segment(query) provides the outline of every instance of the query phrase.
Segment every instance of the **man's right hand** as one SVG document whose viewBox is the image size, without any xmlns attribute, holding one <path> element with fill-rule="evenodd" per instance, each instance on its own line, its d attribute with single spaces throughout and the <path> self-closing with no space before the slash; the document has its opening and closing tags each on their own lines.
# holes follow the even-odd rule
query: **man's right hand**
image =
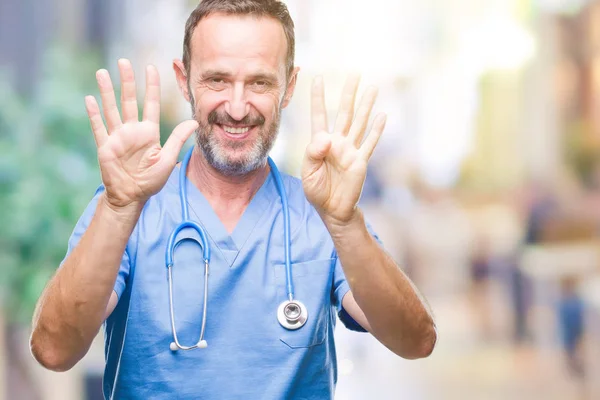
<svg viewBox="0 0 600 400">
<path fill-rule="evenodd" d="M 101 97 L 106 126 L 103 121 L 97 101 L 93 96 L 87 96 L 84 100 L 98 150 L 98 157 L 103 183 L 106 189 L 106 198 L 110 206 L 116 209 L 143 203 L 151 196 L 157 193 L 165 184 L 177 161 L 178 156 L 184 143 L 198 127 L 198 123 L 193 120 L 184 121 L 175 128 L 164 146 L 161 149 L 159 124 L 160 110 L 160 83 L 158 71 L 153 65 L 146 68 L 146 92 L 143 111 L 143 119 L 139 121 L 134 74 L 130 61 L 121 58 L 118 63 L 121 80 L 121 98 L 122 118 L 118 111 L 114 90 L 109 73 L 105 70 L 99 70 L 96 75 Z"/>
</svg>

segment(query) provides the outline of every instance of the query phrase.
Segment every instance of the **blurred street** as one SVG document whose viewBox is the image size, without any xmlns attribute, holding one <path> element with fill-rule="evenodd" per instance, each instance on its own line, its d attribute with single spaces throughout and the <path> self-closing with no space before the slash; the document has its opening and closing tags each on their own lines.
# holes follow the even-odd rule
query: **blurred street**
<svg viewBox="0 0 600 400">
<path fill-rule="evenodd" d="M 478 305 L 462 293 L 434 300 L 431 303 L 437 318 L 440 340 L 434 354 L 427 360 L 409 361 L 396 358 L 372 338 L 356 338 L 356 334 L 341 329 L 337 331 L 340 354 L 340 377 L 336 400 L 349 400 L 370 398 L 385 400 L 402 399 L 427 400 L 431 399 L 498 400 L 510 399 L 521 400 L 540 398 L 551 400 L 572 400 L 587 399 L 582 381 L 568 375 L 561 352 L 557 349 L 541 352 L 532 345 L 514 346 L 507 336 L 485 339 L 477 320 Z M 509 331 L 507 324 L 509 310 L 498 308 L 489 317 L 494 320 L 495 332 Z M 496 292 L 489 298 L 480 300 L 506 304 L 506 296 Z"/>
</svg>

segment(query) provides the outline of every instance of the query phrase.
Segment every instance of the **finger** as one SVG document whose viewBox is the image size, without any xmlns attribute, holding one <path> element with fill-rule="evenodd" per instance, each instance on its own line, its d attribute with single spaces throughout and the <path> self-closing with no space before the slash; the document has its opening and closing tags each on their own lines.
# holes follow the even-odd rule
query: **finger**
<svg viewBox="0 0 600 400">
<path fill-rule="evenodd" d="M 377 97 L 378 91 L 377 87 L 371 86 L 366 90 L 361 99 L 356 115 L 349 132 L 348 137 L 352 140 L 356 147 L 359 147 L 365 133 L 371 112 L 374 104 Z"/>
<path fill-rule="evenodd" d="M 306 150 L 305 155 L 310 162 L 321 162 L 328 154 L 331 147 L 331 137 L 327 134 L 321 134 L 314 139 L 307 147 Z"/>
<path fill-rule="evenodd" d="M 364 160 L 368 161 L 371 157 L 374 150 L 382 134 L 385 127 L 387 117 L 385 113 L 379 113 L 375 118 L 371 130 L 364 141 L 359 150 Z"/>
<path fill-rule="evenodd" d="M 327 132 L 329 131 L 328 127 L 327 114 L 324 95 L 324 85 L 323 78 L 320 76 L 314 79 L 311 91 L 311 113 L 312 133 L 313 137 L 320 132 Z"/>
<path fill-rule="evenodd" d="M 93 96 L 85 96 L 85 103 L 86 111 L 88 115 L 96 144 L 99 149 L 105 142 L 108 138 L 108 134 L 102 118 L 98 104 L 96 100 Z"/>
<path fill-rule="evenodd" d="M 149 65 L 146 69 L 146 92 L 144 104 L 143 119 L 154 122 L 158 124 L 160 119 L 160 80 L 158 70 L 153 65 Z"/>
<path fill-rule="evenodd" d="M 198 123 L 194 120 L 188 120 L 179 124 L 173 131 L 166 142 L 162 150 L 166 161 L 173 165 L 177 162 L 178 156 L 184 144 L 191 135 L 198 127 Z"/>
<path fill-rule="evenodd" d="M 139 117 L 138 112 L 136 87 L 134 73 L 132 66 L 129 60 L 125 59 L 119 59 L 118 64 L 121 81 L 121 106 L 124 122 L 137 122 Z"/>
<path fill-rule="evenodd" d="M 97 71 L 96 76 L 100 92 L 103 110 L 109 132 L 112 132 L 119 128 L 122 124 L 116 101 L 113 85 L 109 74 L 107 70 L 103 69 Z"/>
<path fill-rule="evenodd" d="M 341 134 L 346 135 L 348 132 L 352 122 L 354 111 L 355 98 L 360 79 L 359 75 L 354 74 L 350 76 L 345 83 L 340 102 L 340 107 L 335 124 L 334 131 Z"/>
<path fill-rule="evenodd" d="M 302 166 L 302 176 L 306 177 L 310 176 L 321 167 L 326 156 L 328 155 L 331 148 L 331 136 L 326 132 L 322 132 L 316 135 L 306 149 Z"/>
</svg>

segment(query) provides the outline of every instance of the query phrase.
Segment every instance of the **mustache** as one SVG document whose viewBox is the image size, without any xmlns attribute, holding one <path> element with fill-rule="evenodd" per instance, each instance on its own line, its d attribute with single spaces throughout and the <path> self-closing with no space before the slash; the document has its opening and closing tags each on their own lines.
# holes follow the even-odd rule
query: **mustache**
<svg viewBox="0 0 600 400">
<path fill-rule="evenodd" d="M 245 116 L 242 120 L 236 120 L 234 119 L 226 113 L 216 111 L 212 111 L 208 116 L 207 120 L 210 125 L 215 124 L 233 126 L 243 125 L 246 126 L 263 125 L 265 122 L 265 118 L 260 115 L 249 115 Z"/>
</svg>

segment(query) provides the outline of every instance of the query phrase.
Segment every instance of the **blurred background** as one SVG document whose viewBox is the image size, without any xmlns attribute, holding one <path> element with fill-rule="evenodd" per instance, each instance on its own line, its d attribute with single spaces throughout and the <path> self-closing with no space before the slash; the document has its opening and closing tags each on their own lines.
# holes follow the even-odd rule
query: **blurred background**
<svg viewBox="0 0 600 400">
<path fill-rule="evenodd" d="M 364 85 L 373 83 L 381 88 L 376 110 L 388 112 L 388 126 L 373 158 L 361 202 L 366 215 L 388 249 L 428 299 L 436 317 L 440 339 L 434 354 L 425 360 L 407 361 L 394 356 L 369 335 L 350 332 L 340 326 L 336 329 L 339 369 L 337 399 L 599 399 L 600 389 L 600 1 L 593 0 L 287 0 L 296 25 L 297 63 L 302 69 L 294 99 L 283 115 L 281 131 L 273 156 L 283 170 L 296 175 L 310 134 L 309 88 L 312 77 L 323 73 L 331 121 L 347 72 L 361 71 Z M 103 345 L 100 335 L 87 356 L 71 371 L 59 374 L 45 371 L 35 363 L 27 349 L 31 318 L 38 295 L 63 258 L 71 231 L 100 182 L 93 139 L 84 108 L 84 95 L 96 94 L 95 70 L 106 67 L 116 77 L 119 57 L 131 59 L 141 82 L 146 63 L 156 64 L 162 77 L 163 140 L 180 120 L 189 118 L 189 109 L 177 89 L 170 62 L 181 56 L 184 23 L 197 0 L 0 0 L 0 399 L 102 399 Z"/>
</svg>

